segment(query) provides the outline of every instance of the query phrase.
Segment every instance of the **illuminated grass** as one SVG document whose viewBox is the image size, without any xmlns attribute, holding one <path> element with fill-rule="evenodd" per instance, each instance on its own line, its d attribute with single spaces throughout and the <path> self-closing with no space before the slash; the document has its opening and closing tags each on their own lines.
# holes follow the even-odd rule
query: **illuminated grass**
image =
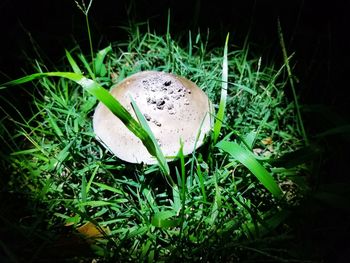
<svg viewBox="0 0 350 263">
<path fill-rule="evenodd" d="M 289 168 L 274 165 L 279 158 L 301 147 L 304 143 L 298 131 L 295 104 L 286 98 L 284 90 L 288 80 L 281 77 L 286 66 L 265 65 L 265 58 L 250 58 L 248 46 L 242 49 L 233 48 L 228 41 L 223 47 L 207 50 L 206 45 L 202 40 L 206 36 L 189 34 L 188 46 L 183 47 L 168 34 L 164 37 L 139 29 L 131 32 L 129 41 L 124 43 L 112 43 L 108 48 L 98 52 L 92 66 L 91 59 L 80 54 L 67 52 L 71 68 L 60 65 L 49 71 L 74 71 L 76 75 L 84 72 L 107 90 L 115 83 L 136 72 L 143 70 L 157 70 L 171 72 L 189 78 L 207 93 L 214 104 L 217 123 L 213 137 L 209 137 L 206 144 L 190 156 L 184 157 L 180 150 L 179 161 L 169 164 L 169 173 L 175 185 L 171 186 L 164 179 L 158 165 L 144 166 L 124 163 L 109 153 L 96 141 L 92 128 L 91 117 L 97 102 L 96 98 L 81 88 L 79 84 L 63 78 L 43 77 L 25 85 L 26 90 L 33 90 L 32 116 L 19 118 L 9 115 L 7 109 L 16 107 L 5 98 L 1 98 L 6 118 L 1 120 L 1 135 L 11 155 L 3 155 L 12 172 L 9 179 L 12 192 L 24 194 L 44 206 L 46 214 L 50 219 L 46 227 L 54 229 L 68 228 L 71 233 L 90 227 L 91 232 L 83 232 L 86 238 L 93 237 L 91 233 L 100 233 L 101 237 L 89 244 L 100 258 L 111 261 L 139 260 L 143 261 L 162 260 L 238 260 L 246 257 L 284 259 L 291 257 L 282 251 L 270 252 L 271 241 L 277 243 L 284 238 L 284 230 L 281 224 L 288 215 L 288 207 L 296 205 L 305 188 L 302 163 Z M 294 196 L 281 187 L 287 182 L 294 184 L 298 190 Z M 44 66 L 39 62 L 33 64 L 33 71 L 41 73 Z M 80 57 L 80 62 L 74 61 L 71 57 Z M 6 87 L 13 90 L 19 87 Z M 263 243 L 268 238 L 270 243 Z"/>
</svg>

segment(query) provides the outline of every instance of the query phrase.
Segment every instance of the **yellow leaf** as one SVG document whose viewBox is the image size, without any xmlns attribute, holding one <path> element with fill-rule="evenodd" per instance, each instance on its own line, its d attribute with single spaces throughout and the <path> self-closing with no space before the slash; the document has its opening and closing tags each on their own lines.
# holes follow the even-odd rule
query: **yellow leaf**
<svg viewBox="0 0 350 263">
<path fill-rule="evenodd" d="M 97 226 L 94 224 L 90 222 L 88 222 L 83 225 L 77 228 L 77 231 L 85 237 L 85 238 L 90 239 L 102 238 L 105 234 L 109 234 L 109 229 L 107 228 Z"/>
<path fill-rule="evenodd" d="M 268 137 L 264 139 L 261 141 L 264 145 L 269 145 L 273 143 L 273 141 L 271 137 Z"/>
</svg>

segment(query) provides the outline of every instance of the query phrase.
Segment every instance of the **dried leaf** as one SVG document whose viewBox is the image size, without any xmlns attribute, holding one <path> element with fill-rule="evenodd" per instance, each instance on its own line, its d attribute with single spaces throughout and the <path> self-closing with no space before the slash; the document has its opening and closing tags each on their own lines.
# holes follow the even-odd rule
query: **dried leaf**
<svg viewBox="0 0 350 263">
<path fill-rule="evenodd" d="M 271 137 L 267 137 L 267 138 L 261 140 L 262 144 L 266 145 L 270 145 L 274 142 L 273 141 Z"/>
<path fill-rule="evenodd" d="M 77 231 L 86 238 L 88 239 L 92 239 L 101 238 L 106 234 L 107 234 L 110 232 L 108 228 L 97 226 L 94 223 L 88 222 L 83 225 L 77 228 Z"/>
</svg>

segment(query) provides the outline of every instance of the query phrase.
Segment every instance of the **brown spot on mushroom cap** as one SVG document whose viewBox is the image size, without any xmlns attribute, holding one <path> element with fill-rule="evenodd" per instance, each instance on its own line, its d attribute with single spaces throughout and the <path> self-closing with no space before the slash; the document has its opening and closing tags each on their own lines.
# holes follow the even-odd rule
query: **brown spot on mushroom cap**
<svg viewBox="0 0 350 263">
<path fill-rule="evenodd" d="M 160 145 L 160 147 L 165 156 L 176 156 L 180 147 L 180 138 L 184 143 L 183 151 L 186 156 L 194 150 L 196 138 L 201 127 L 201 133 L 197 142 L 196 148 L 203 144 L 204 137 L 211 130 L 211 116 L 212 106 L 207 96 L 196 84 L 189 80 L 169 73 L 153 71 L 144 71 L 132 75 L 113 87 L 110 92 L 130 112 L 133 117 L 136 117 L 130 106 L 130 96 L 134 99 L 141 112 L 151 120 L 148 124 Z M 138 138 L 128 130 L 124 124 L 105 106 L 100 102 L 95 111 L 93 118 L 93 127 L 97 136 L 112 153 L 122 160 L 133 163 L 141 163 L 152 164 L 156 163 L 155 158 L 149 154 L 147 150 Z"/>
</svg>

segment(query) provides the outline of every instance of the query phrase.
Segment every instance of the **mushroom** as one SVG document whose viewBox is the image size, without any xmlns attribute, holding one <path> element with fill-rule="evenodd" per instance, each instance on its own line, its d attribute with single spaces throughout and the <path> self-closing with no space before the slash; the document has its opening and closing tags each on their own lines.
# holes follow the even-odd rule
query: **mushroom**
<svg viewBox="0 0 350 263">
<path fill-rule="evenodd" d="M 130 96 L 134 100 L 147 121 L 164 155 L 168 161 L 173 160 L 176 156 L 180 148 L 180 139 L 183 143 L 183 152 L 186 156 L 203 144 L 205 137 L 211 129 L 211 119 L 212 105 L 207 96 L 195 83 L 183 77 L 168 73 L 153 71 L 144 71 L 132 75 L 113 87 L 110 92 L 131 114 L 135 119 L 135 114 L 132 109 L 130 102 Z M 130 163 L 139 163 L 152 164 L 156 163 L 156 159 L 151 156 L 139 138 L 134 135 L 104 104 L 99 103 L 94 113 L 93 120 L 93 128 L 96 135 L 109 150 L 119 158 Z"/>
</svg>

